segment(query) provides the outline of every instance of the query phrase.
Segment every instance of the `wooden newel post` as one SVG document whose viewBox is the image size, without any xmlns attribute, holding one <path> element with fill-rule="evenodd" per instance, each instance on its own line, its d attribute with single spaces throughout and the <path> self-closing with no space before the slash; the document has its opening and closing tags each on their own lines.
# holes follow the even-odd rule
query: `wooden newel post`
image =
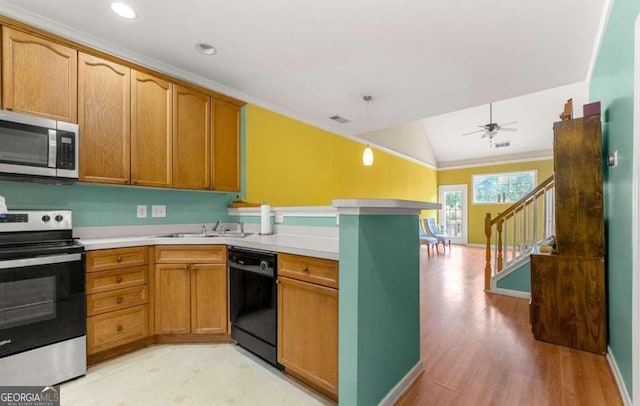
<svg viewBox="0 0 640 406">
<path fill-rule="evenodd" d="M 485 224 L 486 246 L 486 253 L 485 276 L 485 289 L 486 291 L 490 290 L 491 270 L 491 246 L 490 248 L 491 240 L 491 213 L 487 213 L 485 219 Z"/>
<path fill-rule="evenodd" d="M 503 268 L 503 244 L 502 237 L 503 225 L 504 221 L 502 218 L 496 223 L 497 229 L 497 265 L 497 272 L 501 272 Z"/>
</svg>

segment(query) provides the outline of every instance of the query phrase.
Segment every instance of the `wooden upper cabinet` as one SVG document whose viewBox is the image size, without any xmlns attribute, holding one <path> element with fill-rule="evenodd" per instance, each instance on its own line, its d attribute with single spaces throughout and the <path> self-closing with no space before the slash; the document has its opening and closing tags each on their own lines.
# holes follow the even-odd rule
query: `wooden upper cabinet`
<svg viewBox="0 0 640 406">
<path fill-rule="evenodd" d="M 78 74 L 78 121 L 81 130 L 79 176 L 79 181 L 116 184 L 130 184 L 130 80 L 131 72 L 129 68 L 80 52 Z"/>
<path fill-rule="evenodd" d="M 222 101 L 213 99 L 213 148 L 212 155 L 213 159 L 212 170 L 212 186 L 214 190 L 225 191 L 240 191 L 240 107 L 236 105 Z"/>
<path fill-rule="evenodd" d="M 77 122 L 77 76 L 78 56 L 76 50 L 23 32 L 6 27 L 2 27 L 2 100 L 4 109 L 27 113 L 70 122 Z"/>
<path fill-rule="evenodd" d="M 207 95 L 177 85 L 173 85 L 173 188 L 209 190 L 211 185 L 210 177 L 211 107 L 211 98 Z"/>
<path fill-rule="evenodd" d="M 171 187 L 172 181 L 172 84 L 156 77 L 132 70 L 131 75 L 131 181 L 132 185 L 163 187 Z"/>
</svg>

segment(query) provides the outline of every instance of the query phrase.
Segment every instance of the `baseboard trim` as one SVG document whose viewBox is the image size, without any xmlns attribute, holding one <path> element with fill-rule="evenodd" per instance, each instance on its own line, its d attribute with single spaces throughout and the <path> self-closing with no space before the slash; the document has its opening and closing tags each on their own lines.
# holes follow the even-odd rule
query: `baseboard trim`
<svg viewBox="0 0 640 406">
<path fill-rule="evenodd" d="M 531 299 L 531 294 L 530 292 L 526 292 L 508 289 L 500 288 L 495 287 L 497 288 L 493 288 L 488 292 L 503 295 L 510 296 L 518 298 L 527 299 Z"/>
<path fill-rule="evenodd" d="M 617 364 L 610 347 L 608 347 L 606 357 L 613 374 L 621 396 L 624 406 L 632 406 L 633 404 L 630 396 Z"/>
<path fill-rule="evenodd" d="M 410 387 L 413 383 L 420 375 L 423 371 L 423 365 L 420 359 L 416 364 L 380 402 L 378 406 L 393 406 Z"/>
</svg>

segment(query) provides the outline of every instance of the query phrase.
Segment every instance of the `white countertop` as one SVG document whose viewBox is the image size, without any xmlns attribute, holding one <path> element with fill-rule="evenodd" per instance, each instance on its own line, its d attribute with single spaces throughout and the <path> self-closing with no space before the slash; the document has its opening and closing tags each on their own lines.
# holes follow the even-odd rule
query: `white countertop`
<svg viewBox="0 0 640 406">
<path fill-rule="evenodd" d="M 333 238 L 287 234 L 262 235 L 256 234 L 248 235 L 244 238 L 222 237 L 178 238 L 165 238 L 153 236 L 120 237 L 79 239 L 87 251 L 135 246 L 158 245 L 194 245 L 209 244 L 213 245 L 220 244 L 278 252 L 309 256 L 314 257 L 335 260 L 339 260 L 339 239 Z"/>
</svg>

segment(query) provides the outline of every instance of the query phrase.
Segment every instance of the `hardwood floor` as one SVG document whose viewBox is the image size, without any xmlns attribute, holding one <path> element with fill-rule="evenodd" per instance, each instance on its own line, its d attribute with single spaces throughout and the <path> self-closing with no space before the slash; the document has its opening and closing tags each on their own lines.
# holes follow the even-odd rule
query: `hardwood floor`
<svg viewBox="0 0 640 406">
<path fill-rule="evenodd" d="M 484 293 L 483 289 L 484 249 L 459 246 L 453 246 L 452 250 L 428 257 L 426 247 L 421 247 L 421 351 L 424 371 L 397 405 L 622 405 L 613 375 L 604 356 L 588 353 L 538 341 L 533 338 L 528 319 L 528 300 Z"/>
</svg>

